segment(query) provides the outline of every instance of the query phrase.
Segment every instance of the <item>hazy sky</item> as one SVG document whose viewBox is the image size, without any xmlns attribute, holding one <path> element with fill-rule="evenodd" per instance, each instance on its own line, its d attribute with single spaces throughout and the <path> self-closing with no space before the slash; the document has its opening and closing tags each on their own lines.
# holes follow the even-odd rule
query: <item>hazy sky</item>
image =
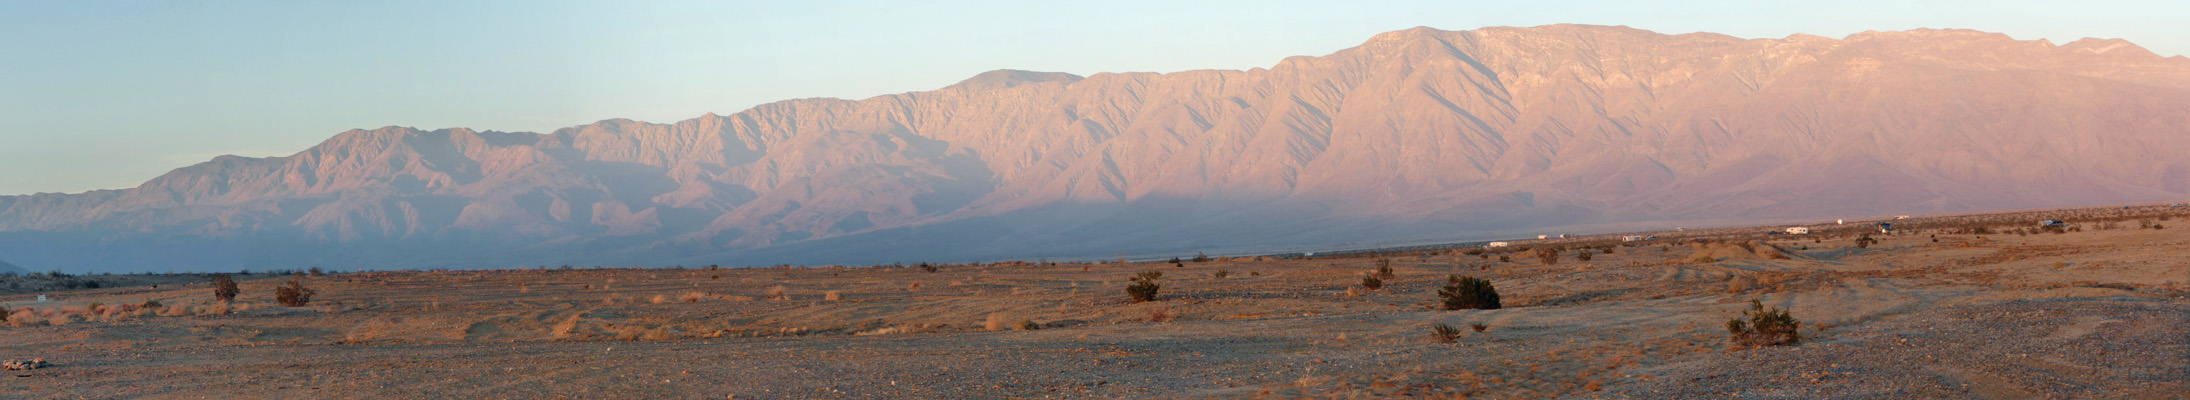
<svg viewBox="0 0 2190 400">
<path fill-rule="evenodd" d="M 1004 68 L 1091 73 L 1267 67 L 1290 55 L 1321 55 L 1358 44 L 1376 33 L 1421 26 L 1450 30 L 1563 23 L 1624 25 L 1666 33 L 1714 32 L 1752 38 L 1780 38 L 1797 32 L 1837 37 L 1867 30 L 1967 28 L 2064 43 L 2083 37 L 2124 38 L 2164 55 L 2190 54 L 2190 0 L 2051 2 L 2021 1 L 1685 1 L 1671 6 L 1631 1 L 1141 1 L 907 2 L 774 1 L 730 2 L 424 1 L 140 2 L 0 0 L 0 194 L 123 188 L 217 155 L 291 155 L 345 129 L 394 126 L 542 132 L 614 117 L 669 123 L 710 112 L 729 114 L 769 101 L 808 97 L 853 98 L 939 88 L 983 71 Z"/>
</svg>

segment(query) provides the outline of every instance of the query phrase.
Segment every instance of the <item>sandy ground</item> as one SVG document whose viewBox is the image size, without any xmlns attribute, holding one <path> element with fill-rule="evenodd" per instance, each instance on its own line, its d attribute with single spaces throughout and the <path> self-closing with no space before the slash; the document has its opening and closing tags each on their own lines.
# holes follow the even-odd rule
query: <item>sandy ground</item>
<svg viewBox="0 0 2190 400">
<path fill-rule="evenodd" d="M 2127 228 L 2032 235 L 1912 232 L 1859 249 L 1848 236 L 1776 236 L 1620 246 L 1581 262 L 1574 242 L 1554 266 L 1523 253 L 1508 260 L 1446 251 L 1377 257 L 1186 262 L 948 265 L 932 273 L 917 267 L 640 270 L 541 270 L 350 273 L 301 278 L 317 295 L 308 307 L 282 307 L 273 301 L 279 278 L 247 279 L 236 305 L 216 303 L 206 283 L 128 286 L 46 293 L 56 301 L 33 304 L 33 292 L 0 296 L 13 315 L 0 326 L 0 359 L 45 358 L 51 367 L 0 375 L 0 398 L 1202 398 L 1206 397 L 1747 398 L 2185 398 L 2190 390 L 2190 228 Z M 1803 344 L 1747 350 L 1730 345 L 1724 327 L 1754 298 L 1803 320 Z M 1503 295 L 1504 310 L 1431 310 L 1449 274 L 1489 278 Z M 1160 300 L 1133 304 L 1123 292 L 1129 276 L 1146 269 L 1165 272 Z M 1382 259 L 1397 272 L 1381 291 L 1361 290 L 1361 277 Z M 1428 327 L 1439 322 L 1464 328 L 1454 344 L 1431 340 Z"/>
</svg>

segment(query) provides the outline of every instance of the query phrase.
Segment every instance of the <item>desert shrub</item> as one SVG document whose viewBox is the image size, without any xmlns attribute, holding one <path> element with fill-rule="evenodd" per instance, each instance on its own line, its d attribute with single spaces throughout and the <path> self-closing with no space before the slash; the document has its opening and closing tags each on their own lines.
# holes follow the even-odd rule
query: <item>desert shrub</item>
<svg viewBox="0 0 2190 400">
<path fill-rule="evenodd" d="M 1378 278 L 1376 274 L 1365 274 L 1361 282 L 1362 287 L 1368 290 L 1379 290 L 1383 285 L 1383 279 Z"/>
<path fill-rule="evenodd" d="M 1589 250 L 1584 250 L 1576 254 L 1577 260 L 1582 261 L 1591 261 L 1593 258 L 1593 251 Z"/>
<path fill-rule="evenodd" d="M 772 300 L 789 300 L 788 295 L 788 288 L 781 285 L 777 285 L 768 289 L 765 294 L 765 297 Z"/>
<path fill-rule="evenodd" d="M 215 294 L 217 300 L 224 302 L 233 302 L 240 291 L 237 284 L 230 275 L 224 274 L 216 274 L 211 278 Z"/>
<path fill-rule="evenodd" d="M 1001 312 L 995 312 L 989 314 L 984 322 L 984 329 L 991 331 L 999 331 L 1005 329 L 1008 316 Z"/>
<path fill-rule="evenodd" d="M 1176 264 L 1183 264 L 1183 262 L 1181 258 L 1177 257 L 1174 257 L 1168 261 L 1169 263 Z"/>
<path fill-rule="evenodd" d="M 1229 277 L 1229 272 L 1226 270 L 1219 270 L 1212 273 L 1212 277 L 1221 279 Z"/>
<path fill-rule="evenodd" d="M 1375 276 L 1382 279 L 1391 279 L 1397 276 L 1396 275 L 1395 271 L 1391 266 L 1391 261 L 1388 259 L 1380 258 L 1376 260 L 1377 267 L 1375 271 Z"/>
<path fill-rule="evenodd" d="M 1858 248 L 1867 248 L 1878 241 L 1867 234 L 1863 234 L 1854 241 Z"/>
<path fill-rule="evenodd" d="M 308 271 L 310 276 L 323 276 L 324 272 L 321 268 L 317 267 L 311 267 Z"/>
<path fill-rule="evenodd" d="M 916 266 L 925 272 L 930 273 L 934 273 L 939 271 L 939 267 L 935 265 L 924 262 Z"/>
<path fill-rule="evenodd" d="M 0 322 L 7 322 L 8 319 L 12 311 L 3 305 L 0 305 Z"/>
<path fill-rule="evenodd" d="M 1560 258 L 1558 250 L 1550 248 L 1535 249 L 1535 254 L 1540 261 L 1547 265 L 1556 265 Z"/>
<path fill-rule="evenodd" d="M 296 279 L 292 279 L 276 289 L 277 301 L 284 306 L 293 307 L 298 307 L 308 305 L 312 297 L 316 292 L 303 286 L 300 280 Z"/>
<path fill-rule="evenodd" d="M 1717 259 L 1712 257 L 1706 256 L 1699 256 L 1692 260 L 1693 262 L 1701 264 L 1717 262 Z"/>
<path fill-rule="evenodd" d="M 1433 340 L 1443 343 L 1454 343 L 1461 333 L 1459 329 L 1447 324 L 1442 323 L 1438 323 L 1431 326 L 1431 336 Z"/>
<path fill-rule="evenodd" d="M 1163 276 L 1163 272 L 1155 270 L 1142 271 L 1133 279 L 1135 283 L 1126 287 L 1125 290 L 1134 302 L 1143 302 L 1154 301 L 1162 285 L 1155 281 Z"/>
<path fill-rule="evenodd" d="M 1150 322 L 1165 322 L 1170 321 L 1176 318 L 1176 315 L 1167 309 L 1152 309 L 1150 312 L 1147 320 Z"/>
<path fill-rule="evenodd" d="M 1480 248 L 1469 248 L 1462 251 L 1462 254 L 1469 255 L 1484 255 L 1484 250 Z"/>
<path fill-rule="evenodd" d="M 1211 261 L 1211 258 L 1200 252 L 1197 252 L 1197 256 L 1192 259 L 1191 262 L 1201 263 Z"/>
<path fill-rule="evenodd" d="M 90 302 L 86 307 L 86 312 L 89 314 L 99 314 L 107 307 L 104 303 L 100 302 Z"/>
<path fill-rule="evenodd" d="M 1510 257 L 1506 255 L 1501 255 L 1498 257 L 1500 262 L 1511 262 Z"/>
<path fill-rule="evenodd" d="M 1030 320 L 1023 320 L 1017 323 L 1017 328 L 1020 330 L 1036 330 L 1040 329 L 1040 325 Z"/>
<path fill-rule="evenodd" d="M 1744 317 L 1729 320 L 1727 324 L 1731 342 L 1737 345 L 1753 347 L 1784 345 L 1796 345 L 1800 343 L 1800 336 L 1798 332 L 1801 322 L 1790 316 L 1787 310 L 1765 307 L 1760 300 L 1752 299 L 1750 311 L 1744 311 Z"/>
<path fill-rule="evenodd" d="M 1497 309 L 1501 308 L 1499 296 L 1494 287 L 1488 280 L 1465 276 L 1453 275 L 1448 278 L 1448 284 L 1438 290 L 1442 300 L 1443 308 L 1448 310 L 1469 309 Z"/>
<path fill-rule="evenodd" d="M 1475 322 L 1470 324 L 1471 329 L 1472 329 L 1476 332 L 1482 332 L 1486 331 L 1490 327 L 1486 324 L 1481 322 Z"/>
<path fill-rule="evenodd" d="M 840 301 L 842 297 L 840 291 L 834 290 L 824 291 L 824 300 L 831 301 Z"/>
</svg>

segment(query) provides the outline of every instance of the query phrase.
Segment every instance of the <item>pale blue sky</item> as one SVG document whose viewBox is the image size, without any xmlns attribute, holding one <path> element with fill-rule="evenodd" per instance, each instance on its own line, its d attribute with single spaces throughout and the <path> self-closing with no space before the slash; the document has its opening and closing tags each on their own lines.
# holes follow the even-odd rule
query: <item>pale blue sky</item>
<svg viewBox="0 0 2190 400">
<path fill-rule="evenodd" d="M 1289 55 L 1320 55 L 1358 44 L 1375 33 L 1421 26 L 1450 30 L 1563 23 L 1625 25 L 1667 33 L 1714 32 L 1753 38 L 1780 38 L 1797 32 L 1836 37 L 1867 30 L 1964 27 L 2062 43 L 2083 37 L 2124 38 L 2164 55 L 2190 54 L 2190 1 L 2106 0 L 2069 4 L 2029 1 L 1688 1 L 1673 6 L 1630 1 L 1152 1 L 900 2 L 784 1 L 721 2 L 446 1 L 153 1 L 137 2 L 0 0 L 0 195 L 126 187 L 219 154 L 290 155 L 345 129 L 394 126 L 540 132 L 615 117 L 667 123 L 711 112 L 729 114 L 769 101 L 808 97 L 856 98 L 938 88 L 980 72 L 1002 68 L 1091 73 L 1266 67 Z"/>
</svg>

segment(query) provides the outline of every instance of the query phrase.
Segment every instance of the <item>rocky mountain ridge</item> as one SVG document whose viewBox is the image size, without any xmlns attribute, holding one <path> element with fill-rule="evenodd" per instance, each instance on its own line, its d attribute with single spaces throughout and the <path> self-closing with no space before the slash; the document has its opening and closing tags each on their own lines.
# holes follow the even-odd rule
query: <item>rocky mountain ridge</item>
<svg viewBox="0 0 2190 400">
<path fill-rule="evenodd" d="M 291 157 L 224 157 L 179 169 L 128 190 L 0 197 L 0 256 L 45 268 L 127 270 L 300 266 L 395 268 L 539 265 L 759 265 L 1107 256 L 1262 246 L 1312 246 L 1429 238 L 1466 239 L 1575 225 L 1838 217 L 2170 200 L 2190 194 L 2190 58 L 2158 56 L 2125 41 L 2086 39 L 2062 45 L 1965 30 L 1866 32 L 1843 38 L 1744 39 L 1707 33 L 1667 35 L 1621 27 L 1557 25 L 1453 31 L 1418 28 L 1379 34 L 1361 45 L 1319 57 L 1291 57 L 1267 69 L 1075 75 L 1005 70 L 986 73 L 941 89 L 854 100 L 800 98 L 667 124 L 609 120 L 543 134 L 397 127 L 348 131 Z"/>
</svg>

